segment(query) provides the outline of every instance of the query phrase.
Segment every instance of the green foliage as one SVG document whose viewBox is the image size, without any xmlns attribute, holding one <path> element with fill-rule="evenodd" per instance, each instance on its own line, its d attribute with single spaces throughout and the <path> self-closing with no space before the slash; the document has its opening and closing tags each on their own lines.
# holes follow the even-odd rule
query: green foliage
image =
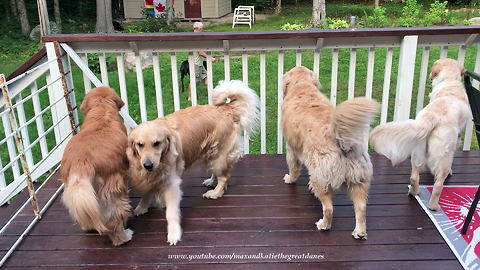
<svg viewBox="0 0 480 270">
<path fill-rule="evenodd" d="M 349 28 L 349 25 L 346 20 L 340 19 L 330 18 L 326 18 L 327 28 L 330 29 L 342 29 Z"/>
<path fill-rule="evenodd" d="M 373 10 L 373 15 L 368 16 L 366 12 L 363 14 L 366 15 L 362 18 L 364 22 L 364 26 L 370 28 L 378 28 L 385 27 L 388 21 L 388 19 L 386 15 L 386 8 L 384 7 L 379 6 Z"/>
<path fill-rule="evenodd" d="M 178 27 L 180 20 L 174 17 L 170 23 L 167 22 L 167 11 L 157 16 L 145 16 L 146 13 L 145 10 L 142 12 L 146 18 L 139 23 L 128 25 L 124 31 L 124 32 L 129 33 L 154 33 L 161 32 L 165 33 L 174 32 L 179 32 L 179 27 Z"/>
<path fill-rule="evenodd" d="M 89 69 L 93 72 L 97 74 L 100 74 L 100 65 L 99 61 L 98 54 L 94 54 L 92 53 L 87 55 Z M 107 70 L 111 70 L 115 68 L 116 61 L 116 57 L 112 56 L 113 55 L 106 54 L 105 57 L 107 68 Z"/>
<path fill-rule="evenodd" d="M 420 10 L 416 0 L 406 0 L 405 7 L 404 5 L 402 15 L 399 19 L 401 26 L 408 27 L 416 26 L 415 25 L 418 20 Z"/>
<path fill-rule="evenodd" d="M 422 23 L 423 26 L 429 26 L 441 23 L 442 21 L 445 22 L 447 18 L 448 13 L 446 7 L 449 1 L 445 1 L 441 3 L 439 0 L 435 0 L 435 2 L 431 3 L 431 7 L 430 8 L 426 13 Z"/>
<path fill-rule="evenodd" d="M 473 25 L 473 22 L 471 21 L 469 21 L 465 19 L 464 21 L 464 25 Z"/>
<path fill-rule="evenodd" d="M 251 0 L 247 1 L 243 0 L 231 0 L 231 5 L 232 11 L 237 7 L 240 5 L 254 6 L 256 11 L 265 10 L 272 8 L 276 5 L 276 1 L 264 0 Z"/>
<path fill-rule="evenodd" d="M 300 23 L 295 23 L 289 24 L 291 23 L 285 23 L 281 28 L 281 30 L 302 30 L 307 28 L 307 25 Z"/>
</svg>

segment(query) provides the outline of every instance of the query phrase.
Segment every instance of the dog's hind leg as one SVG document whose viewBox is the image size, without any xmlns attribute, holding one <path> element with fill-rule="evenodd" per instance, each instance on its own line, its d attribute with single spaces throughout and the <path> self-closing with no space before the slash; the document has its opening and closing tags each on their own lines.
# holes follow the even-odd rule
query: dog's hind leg
<svg viewBox="0 0 480 270">
<path fill-rule="evenodd" d="M 108 233 L 108 235 L 112 242 L 114 246 L 117 246 L 125 243 L 131 240 L 133 233 L 133 231 L 129 229 L 124 229 L 128 218 L 131 214 L 131 208 L 127 196 L 123 196 L 116 199 L 109 207 L 115 207 L 111 221 L 107 223 L 107 227 L 112 231 Z"/>
<path fill-rule="evenodd" d="M 364 181 L 366 182 L 361 182 L 357 184 L 350 184 L 347 189 L 348 189 L 348 193 L 351 198 L 353 202 L 355 213 L 356 225 L 354 230 L 352 233 L 355 239 L 367 239 L 366 226 L 366 215 L 367 199 L 369 191 L 370 185 L 370 181 Z"/>
<path fill-rule="evenodd" d="M 289 174 L 284 175 L 284 182 L 288 184 L 294 184 L 296 180 L 300 174 L 301 168 L 301 163 L 296 156 L 293 149 L 288 145 L 288 142 L 286 145 L 286 159 L 289 170 Z"/>
<path fill-rule="evenodd" d="M 315 224 L 319 230 L 330 230 L 331 226 L 333 214 L 333 204 L 332 199 L 333 191 L 329 188 L 325 190 L 319 185 L 317 183 L 318 180 L 314 179 L 311 177 L 309 185 L 315 196 L 321 201 L 323 213 L 323 217 Z"/>
<path fill-rule="evenodd" d="M 217 179 L 217 184 L 215 188 L 215 189 L 207 191 L 207 192 L 203 194 L 203 197 L 206 198 L 212 199 L 216 199 L 222 196 L 227 187 L 227 182 L 230 177 L 230 175 L 229 170 L 226 171 L 217 175 L 216 175 L 214 171 L 214 176 L 211 177 Z"/>
<path fill-rule="evenodd" d="M 412 152 L 411 159 L 411 166 L 412 168 L 410 180 L 410 186 L 408 194 L 415 196 L 419 194 L 419 187 L 420 171 L 421 173 L 423 167 L 425 167 L 427 160 L 426 145 L 426 141 L 422 141 L 419 145 L 418 144 Z"/>
<path fill-rule="evenodd" d="M 167 240 L 170 245 L 175 245 L 181 240 L 182 230 L 180 224 L 181 215 L 180 208 L 180 204 L 182 197 L 182 193 L 180 187 L 181 179 L 177 176 L 174 177 L 177 179 L 172 179 L 172 184 L 163 192 L 163 197 L 165 201 L 166 210 L 167 230 L 168 231 Z"/>
<path fill-rule="evenodd" d="M 147 191 L 143 193 L 142 193 L 140 202 L 139 203 L 137 206 L 134 211 L 134 215 L 137 216 L 147 213 L 149 208 L 150 202 L 154 195 L 154 192 L 152 191 Z"/>
<path fill-rule="evenodd" d="M 114 246 L 117 246 L 125 243 L 131 240 L 133 233 L 133 231 L 129 229 L 125 229 L 126 222 L 131 215 L 131 208 L 128 197 L 128 193 L 127 182 L 121 174 L 116 174 L 109 181 L 108 180 L 100 193 L 99 191 L 99 200 L 103 210 L 102 213 L 102 218 L 106 224 L 105 225 L 109 230 L 108 235 Z"/>
</svg>

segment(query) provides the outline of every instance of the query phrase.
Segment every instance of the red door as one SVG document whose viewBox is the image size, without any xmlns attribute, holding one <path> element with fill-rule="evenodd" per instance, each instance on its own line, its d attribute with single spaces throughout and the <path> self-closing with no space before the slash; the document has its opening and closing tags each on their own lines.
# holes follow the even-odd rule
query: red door
<svg viewBox="0 0 480 270">
<path fill-rule="evenodd" d="M 184 2 L 185 18 L 197 19 L 201 19 L 202 18 L 201 13 L 201 0 L 185 0 Z"/>
</svg>

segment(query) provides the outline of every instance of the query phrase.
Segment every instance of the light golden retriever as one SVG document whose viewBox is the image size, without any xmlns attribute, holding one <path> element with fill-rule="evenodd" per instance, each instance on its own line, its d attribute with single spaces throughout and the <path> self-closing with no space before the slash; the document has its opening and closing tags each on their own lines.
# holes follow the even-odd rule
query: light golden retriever
<svg viewBox="0 0 480 270">
<path fill-rule="evenodd" d="M 334 191 L 344 184 L 347 186 L 348 192 L 353 201 L 355 211 L 356 225 L 352 235 L 357 239 L 366 238 L 366 209 L 368 193 L 373 172 L 367 145 L 369 128 L 372 121 L 379 108 L 376 101 L 364 98 L 357 98 L 342 103 L 335 109 L 326 97 L 319 92 L 320 84 L 315 74 L 305 67 L 297 66 L 283 75 L 283 83 L 284 99 L 282 105 L 282 128 L 286 143 L 286 156 L 289 172 L 284 178 L 285 183 L 291 184 L 295 182 L 300 173 L 302 164 L 306 166 L 310 175 L 309 186 L 317 198 L 321 201 L 323 209 L 323 218 L 316 223 L 317 228 L 321 230 L 327 230 L 331 228 L 333 209 L 332 196 Z"/>
<path fill-rule="evenodd" d="M 126 154 L 127 142 L 127 136 L 125 127 L 118 114 L 124 103 L 119 97 L 114 90 L 107 87 L 99 87 L 88 92 L 81 105 L 80 109 L 85 116 L 83 124 L 79 133 L 71 138 L 66 147 L 61 162 L 61 175 L 64 186 L 63 201 L 69 210 L 71 217 L 85 230 L 95 229 L 101 234 L 107 234 L 115 247 L 131 240 L 133 231 L 124 228 L 126 222 L 131 213 L 131 208 L 128 198 L 128 172 L 129 166 Z"/>
<path fill-rule="evenodd" d="M 227 186 L 227 181 L 230 177 L 230 170 L 233 164 L 242 156 L 243 150 L 241 131 L 252 133 L 257 125 L 259 113 L 259 100 L 255 92 L 248 87 L 246 83 L 239 81 L 221 82 L 213 91 L 213 105 L 199 105 L 180 110 L 165 117 L 142 123 L 130 132 L 127 153 L 131 166 L 132 184 L 142 194 L 141 200 L 134 212 L 136 216 L 147 212 L 151 199 L 155 196 L 157 205 L 166 207 L 166 218 L 168 225 L 167 241 L 173 246 L 180 240 L 182 232 L 180 226 L 181 176 L 184 170 L 189 168 L 199 161 L 205 163 L 207 170 L 213 172 L 212 177 L 203 183 L 207 186 L 216 186 L 215 189 L 206 192 L 202 197 L 216 199 L 222 196 Z"/>
<path fill-rule="evenodd" d="M 438 202 L 446 177 L 450 174 L 454 153 L 461 143 L 461 135 L 471 117 L 467 95 L 461 82 L 461 77 L 466 70 L 455 60 L 446 58 L 435 62 L 429 75 L 433 88 L 430 94 L 430 102 L 417 116 L 415 120 L 400 121 L 387 123 L 378 126 L 372 131 L 370 139 L 376 151 L 390 159 L 393 165 L 397 165 L 409 157 L 411 157 L 412 170 L 411 175 L 411 183 L 409 194 L 416 196 L 419 192 L 419 174 L 427 165 L 436 180 L 428 208 L 435 211 L 440 210 Z"/>
</svg>

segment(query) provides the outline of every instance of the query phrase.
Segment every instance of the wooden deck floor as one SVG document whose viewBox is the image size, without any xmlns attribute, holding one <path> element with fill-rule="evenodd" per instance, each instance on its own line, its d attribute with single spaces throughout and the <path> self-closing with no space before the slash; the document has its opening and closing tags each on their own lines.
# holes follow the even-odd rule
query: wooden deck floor
<svg viewBox="0 0 480 270">
<path fill-rule="evenodd" d="M 183 174 L 183 185 L 184 197 L 181 204 L 183 233 L 182 241 L 176 246 L 169 246 L 166 241 L 166 225 L 164 210 L 152 209 L 144 216 L 132 218 L 127 225 L 135 232 L 132 241 L 120 247 L 113 247 L 107 237 L 81 231 L 79 227 L 71 222 L 68 212 L 58 198 L 6 262 L 4 267 L 69 268 L 121 269 L 169 267 L 206 268 L 269 268 L 379 269 L 461 269 L 461 266 L 432 223 L 413 197 L 407 195 L 410 167 L 406 161 L 394 169 L 386 158 L 373 154 L 374 174 L 367 211 L 368 240 L 356 240 L 350 235 L 355 225 L 353 206 L 343 189 L 334 196 L 334 215 L 332 228 L 329 232 L 318 231 L 314 224 L 321 216 L 321 204 L 308 190 L 307 183 L 308 179 L 305 169 L 295 185 L 285 185 L 282 180 L 287 169 L 284 155 L 247 155 L 233 169 L 226 194 L 218 200 L 208 200 L 200 196 L 208 189 L 200 185 L 207 176 L 200 167 Z M 456 152 L 453 169 L 454 175 L 447 180 L 446 184 L 470 184 L 480 182 L 480 152 Z M 29 206 L 0 239 L 0 256 L 4 254 L 34 216 Z M 53 179 L 41 193 L 38 197 L 42 206 L 60 182 Z M 10 209 L 19 203 L 14 202 L 10 207 L 0 209 L 0 222 L 4 222 L 10 214 Z M 286 255 L 321 255 L 320 259 L 293 258 L 287 260 Z M 428 174 L 421 174 L 421 184 L 433 184 L 433 178 Z M 133 191 L 130 198 L 135 207 L 139 200 L 138 195 Z M 208 256 L 237 255 L 237 258 L 211 258 Z M 175 259 L 168 255 L 187 255 L 186 259 Z M 187 259 L 192 255 L 204 256 L 204 259 Z M 239 258 L 244 255 L 256 255 L 261 258 Z"/>
</svg>

